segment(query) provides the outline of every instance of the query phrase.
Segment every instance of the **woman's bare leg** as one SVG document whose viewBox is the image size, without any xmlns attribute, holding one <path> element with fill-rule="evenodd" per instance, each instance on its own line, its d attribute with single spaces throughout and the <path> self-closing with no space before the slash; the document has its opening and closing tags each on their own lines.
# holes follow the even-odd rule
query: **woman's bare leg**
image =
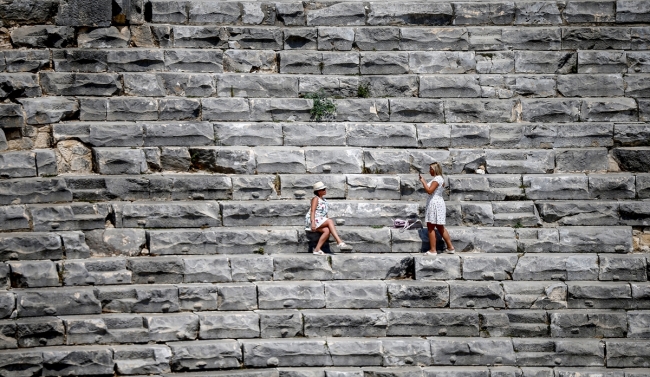
<svg viewBox="0 0 650 377">
<path fill-rule="evenodd" d="M 327 228 L 331 234 L 335 239 L 338 245 L 339 244 L 343 242 L 340 237 L 339 237 L 333 220 L 332 219 L 328 219 L 316 230 L 318 230 Z"/>
<path fill-rule="evenodd" d="M 330 232 L 329 228 L 325 227 L 326 228 L 320 228 L 316 229 L 316 231 L 322 233 L 317 243 L 316 247 L 313 251 L 319 251 L 323 245 L 328 239 L 330 234 Z"/>
<path fill-rule="evenodd" d="M 429 251 L 433 253 L 437 253 L 436 246 L 436 238 L 435 229 L 436 225 L 431 223 L 427 222 L 427 227 L 429 239 L 430 246 L 430 250 Z"/>
<path fill-rule="evenodd" d="M 444 225 L 436 225 L 436 227 L 441 235 L 446 244 L 447 248 L 447 250 L 453 250 L 454 248 L 451 242 L 451 240 L 448 232 Z"/>
</svg>

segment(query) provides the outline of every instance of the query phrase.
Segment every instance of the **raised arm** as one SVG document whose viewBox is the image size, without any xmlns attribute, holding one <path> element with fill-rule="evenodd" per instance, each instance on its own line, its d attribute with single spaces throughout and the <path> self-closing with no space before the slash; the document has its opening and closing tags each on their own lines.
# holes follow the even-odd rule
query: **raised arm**
<svg viewBox="0 0 650 377">
<path fill-rule="evenodd" d="M 430 185 L 428 184 L 427 183 L 421 175 L 420 174 L 419 179 L 423 186 L 426 192 L 430 195 L 437 189 L 438 185 L 439 185 L 437 181 L 433 180 Z"/>
</svg>

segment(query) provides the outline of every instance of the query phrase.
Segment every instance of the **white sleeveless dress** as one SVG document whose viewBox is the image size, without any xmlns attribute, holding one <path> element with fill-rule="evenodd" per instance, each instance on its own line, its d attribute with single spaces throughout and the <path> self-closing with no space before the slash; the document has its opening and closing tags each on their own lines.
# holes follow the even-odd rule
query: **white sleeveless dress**
<svg viewBox="0 0 650 377">
<path fill-rule="evenodd" d="M 446 223 L 446 207 L 442 196 L 444 188 L 443 185 L 445 180 L 440 176 L 436 176 L 429 184 L 430 186 L 433 181 L 438 182 L 438 186 L 432 194 L 427 198 L 426 207 L 425 218 L 425 222 L 434 224 L 445 225 Z"/>
</svg>

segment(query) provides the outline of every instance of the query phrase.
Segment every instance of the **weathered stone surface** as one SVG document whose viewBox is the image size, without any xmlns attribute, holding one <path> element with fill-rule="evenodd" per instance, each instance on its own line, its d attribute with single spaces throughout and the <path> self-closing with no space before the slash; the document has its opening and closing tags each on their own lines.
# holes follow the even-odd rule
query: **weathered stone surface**
<svg viewBox="0 0 650 377">
<path fill-rule="evenodd" d="M 33 152 L 23 151 L 17 151 L 13 152 L 7 152 L 0 154 L 0 177 L 5 178 L 12 178 L 33 177 L 37 175 L 35 161 L 35 155 Z"/>
<path fill-rule="evenodd" d="M 615 148 L 613 152 L 614 157 L 616 158 L 622 170 L 634 172 L 647 172 L 650 165 L 650 159 L 648 151 L 650 148 L 644 147 L 630 147 L 628 148 Z"/>
<path fill-rule="evenodd" d="M 450 308 L 482 308 L 486 307 L 501 308 L 505 308 L 504 293 L 502 286 L 497 282 L 488 282 L 490 283 L 478 282 L 451 281 L 450 284 Z"/>
<path fill-rule="evenodd" d="M 276 53 L 274 51 L 258 50 L 251 51 L 247 50 L 226 50 L 223 60 L 223 70 L 226 72 L 251 73 L 249 72 L 270 73 L 285 72 L 280 68 L 279 70 Z M 283 55 L 279 55 L 281 60 Z"/>
<path fill-rule="evenodd" d="M 541 201 L 536 203 L 540 216 L 544 222 L 551 223 L 556 223 L 559 225 L 618 225 L 619 221 L 618 208 L 619 206 L 617 202 L 599 201 L 600 202 L 577 201 L 569 201 L 543 202 Z"/>
<path fill-rule="evenodd" d="M 512 342 L 509 338 L 473 338 L 468 339 L 460 338 L 429 338 L 431 346 L 431 354 L 434 360 L 443 365 L 481 365 L 488 364 L 515 365 L 516 358 Z"/>
<path fill-rule="evenodd" d="M 131 34 L 128 27 L 121 27 L 119 28 L 113 26 L 106 28 L 81 29 L 77 38 L 77 43 L 79 48 L 96 48 L 100 49 L 128 47 L 129 41 Z"/>
<path fill-rule="evenodd" d="M 546 339 L 520 339 L 514 338 L 513 343 L 518 362 L 525 365 L 538 367 L 543 366 L 550 367 L 554 367 L 558 365 L 567 366 L 582 366 L 585 370 L 584 366 L 604 366 L 604 343 L 597 339 L 556 339 L 550 341 Z"/>
<path fill-rule="evenodd" d="M 112 346 L 110 350 L 113 352 L 113 357 L 116 372 L 122 374 L 148 374 L 170 372 L 169 364 L 171 356 L 171 351 L 166 345 L 129 345 L 127 346 Z"/>
<path fill-rule="evenodd" d="M 457 74 L 468 73 L 475 69 L 476 65 L 474 52 L 458 52 L 433 51 L 431 52 L 413 52 L 409 53 L 409 69 L 414 73 L 427 74 Z"/>
<path fill-rule="evenodd" d="M 631 229 L 627 227 L 586 227 L 559 227 L 559 241 L 561 246 L 561 250 L 565 250 L 568 252 L 600 252 L 613 253 L 611 252 L 625 253 L 630 252 L 632 245 L 630 239 L 630 235 Z"/>
<path fill-rule="evenodd" d="M 65 330 L 63 321 L 57 318 L 26 318 L 16 321 L 15 336 L 19 347 L 51 346 L 64 345 L 64 340 Z"/>
<path fill-rule="evenodd" d="M 14 288 L 27 288 L 60 286 L 61 284 L 55 264 L 50 261 L 23 261 L 21 262 L 8 262 L 8 264 L 11 268 L 11 286 Z"/>
<path fill-rule="evenodd" d="M 17 309 L 19 317 L 47 316 L 56 315 L 100 314 L 101 310 L 100 303 L 94 294 L 92 288 L 58 288 L 54 289 L 28 290 L 16 291 Z"/>
<path fill-rule="evenodd" d="M 594 255 L 577 255 L 568 254 L 558 255 L 536 254 L 522 256 L 518 262 L 513 274 L 513 280 L 598 280 L 598 258 Z"/>
<path fill-rule="evenodd" d="M 95 288 L 96 297 L 101 303 L 101 311 L 105 313 L 158 313 L 177 312 L 180 308 L 180 304 L 178 294 L 178 290 L 175 286 L 159 284 L 155 286 L 139 285 L 104 287 Z"/>
<path fill-rule="evenodd" d="M 473 122 L 483 123 L 492 122 L 514 122 L 518 115 L 518 110 L 514 101 L 496 100 L 445 100 L 445 117 L 447 121 L 460 123 Z"/>
<path fill-rule="evenodd" d="M 616 18 L 616 3 L 612 1 L 569 1 L 563 11 L 564 19 L 570 23 L 605 22 L 613 22 Z"/>
<path fill-rule="evenodd" d="M 513 2 L 481 3 L 460 3 L 452 3 L 454 10 L 454 25 L 481 25 L 485 24 L 492 25 L 509 25 L 514 21 L 515 7 Z"/>
<path fill-rule="evenodd" d="M 590 197 L 600 199 L 633 199 L 635 196 L 635 180 L 632 175 L 623 173 L 621 174 L 589 174 L 589 187 Z"/>
<path fill-rule="evenodd" d="M 112 174 L 140 174 L 147 171 L 147 166 L 144 152 L 140 149 L 106 148 L 94 148 L 93 151 L 94 159 L 97 161 L 98 173 L 111 175 Z"/>
<path fill-rule="evenodd" d="M 260 318 L 260 322 L 261 338 L 281 338 L 303 336 L 303 317 L 302 312 L 295 310 L 270 310 L 268 311 L 258 311 Z"/>
<path fill-rule="evenodd" d="M 41 203 L 54 202 L 66 202 L 72 200 L 72 192 L 67 188 L 65 180 L 56 178 L 54 179 L 43 179 L 40 178 L 36 179 L 6 180 L 0 182 L 0 204 L 4 205 L 15 204 Z"/>
<path fill-rule="evenodd" d="M 114 205 L 117 221 L 117 227 L 185 227 L 221 226 L 219 203 L 206 201 L 201 203 L 183 202 L 146 202 L 122 203 Z"/>
<path fill-rule="evenodd" d="M 446 280 L 459 279 L 461 276 L 461 264 L 459 256 L 451 255 L 444 255 L 432 257 L 426 255 L 424 256 L 415 256 L 415 276 L 417 280 Z"/>
<path fill-rule="evenodd" d="M 557 172 L 566 172 L 585 171 L 589 172 L 602 171 L 606 171 L 608 167 L 608 158 L 607 149 L 603 148 L 583 148 L 579 149 L 557 149 L 555 157 L 556 169 Z"/>
<path fill-rule="evenodd" d="M 607 365 L 613 367 L 643 367 L 647 368 L 650 363 L 647 355 L 648 347 L 648 343 L 644 341 L 620 339 L 616 340 L 610 340 L 606 341 L 607 353 Z"/>
<path fill-rule="evenodd" d="M 356 310 L 339 309 L 335 310 L 306 310 L 302 311 L 304 322 L 305 335 L 312 337 L 324 336 L 345 337 L 373 337 L 386 335 L 386 321 L 385 314 L 379 310 Z"/>
<path fill-rule="evenodd" d="M 306 10 L 306 20 L 308 26 L 333 26 L 344 25 L 348 26 L 365 24 L 366 14 L 363 4 L 359 3 L 336 3 L 332 4 L 324 3 L 307 4 Z"/>
<path fill-rule="evenodd" d="M 258 303 L 256 299 L 256 285 L 249 283 L 226 283 L 218 285 L 218 310 L 253 310 L 258 308 Z"/>
<path fill-rule="evenodd" d="M 525 99 L 521 101 L 522 107 L 522 120 L 530 122 L 572 122 L 579 120 L 581 101 L 574 99 Z"/>
<path fill-rule="evenodd" d="M 405 308 L 423 308 L 444 307 L 448 304 L 449 288 L 447 282 L 432 282 L 414 281 L 412 282 L 406 281 L 404 282 L 388 282 L 387 285 L 389 300 L 390 300 L 389 307 L 394 308 L 404 307 Z"/>
<path fill-rule="evenodd" d="M 63 263 L 63 281 L 65 285 L 102 285 L 131 283 L 132 272 L 127 270 L 127 261 L 121 258 L 117 259 L 109 258 L 98 258 L 90 261 L 82 260 L 68 260 Z"/>
<path fill-rule="evenodd" d="M 356 281 L 352 282 L 325 282 L 325 290 L 326 308 L 333 308 L 360 309 L 375 308 L 379 308 L 388 306 L 388 298 L 386 289 L 386 285 L 382 282 L 368 281 Z"/>
<path fill-rule="evenodd" d="M 278 255 L 273 257 L 273 280 L 331 280 L 333 272 L 327 260 L 318 256 L 282 256 Z"/>
<path fill-rule="evenodd" d="M 633 307 L 631 286 L 627 283 L 605 282 L 567 282 L 568 292 L 568 308 L 580 308 L 584 309 L 589 308 L 601 309 L 628 308 Z"/>
<path fill-rule="evenodd" d="M 278 309 L 301 308 L 325 308 L 325 303 L 324 286 L 319 282 L 261 282 L 256 284 L 258 291 L 258 299 L 260 309 Z"/>
<path fill-rule="evenodd" d="M 482 334 L 488 334 L 492 337 L 512 336 L 513 337 L 542 337 L 549 336 L 549 328 L 547 314 L 545 311 L 533 310 L 510 310 L 506 311 L 498 311 L 494 312 L 488 311 L 484 311 L 479 314 L 482 324 Z"/>
<path fill-rule="evenodd" d="M 33 48 L 62 48 L 71 45 L 74 38 L 74 28 L 67 26 L 40 25 L 38 26 L 24 26 L 14 29 L 11 33 L 11 40 L 15 46 Z"/>
<path fill-rule="evenodd" d="M 463 279 L 468 280 L 510 280 L 516 265 L 518 267 L 518 259 L 517 255 L 502 254 L 492 255 L 480 255 L 467 255 L 462 257 L 462 271 Z"/>
<path fill-rule="evenodd" d="M 240 367 L 243 357 L 241 349 L 236 340 L 223 340 L 221 341 L 205 341 L 179 342 L 169 343 L 172 355 L 170 362 L 172 371 L 199 371 L 203 369 L 217 369 L 236 368 Z"/>
<path fill-rule="evenodd" d="M 218 306 L 217 302 L 218 296 L 218 289 L 216 285 L 210 284 L 187 284 L 179 287 L 179 296 L 180 306 L 182 310 L 191 310 L 195 311 L 210 310 L 217 310 Z M 209 264 L 203 267 L 209 267 Z"/>
<path fill-rule="evenodd" d="M 85 374 L 96 375 L 109 374 L 113 372 L 114 365 L 112 351 L 104 347 L 93 346 L 75 347 L 56 347 L 48 348 L 43 351 L 43 376 L 71 376 Z"/>
<path fill-rule="evenodd" d="M 244 355 L 249 355 L 244 360 L 244 365 L 248 367 L 291 366 L 299 367 L 306 366 L 325 366 L 332 365 L 332 361 L 325 340 L 315 339 L 303 339 L 289 340 L 267 339 L 259 340 L 241 340 Z"/>
<path fill-rule="evenodd" d="M 341 254 L 332 257 L 332 268 L 335 274 L 333 278 L 337 280 L 368 279 L 390 279 L 403 278 L 413 276 L 413 259 L 411 256 L 399 255 L 370 255 L 366 256 L 346 255 Z"/>
<path fill-rule="evenodd" d="M 636 121 L 638 117 L 638 113 L 636 101 L 631 98 L 616 98 L 607 100 L 593 99 L 587 99 L 583 100 L 581 108 L 581 120 L 589 122 L 598 121 L 620 121 L 624 122 L 629 121 Z"/>
</svg>

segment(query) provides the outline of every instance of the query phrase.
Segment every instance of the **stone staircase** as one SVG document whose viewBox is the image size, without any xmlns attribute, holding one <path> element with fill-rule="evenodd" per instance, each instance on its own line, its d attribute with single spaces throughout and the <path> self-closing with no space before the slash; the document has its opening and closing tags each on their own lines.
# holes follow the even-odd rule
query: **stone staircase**
<svg viewBox="0 0 650 377">
<path fill-rule="evenodd" d="M 490 1 L 389 1 L 0 0 L 0 341 L 0 377 L 142 375 L 169 377 L 649 377 L 650 371 L 650 4 L 646 0 Z M 447 226 L 458 253 L 429 256 L 426 231 L 390 229 L 393 218 L 423 217 L 426 195 L 416 178 L 435 160 L 444 165 L 446 184 Z M 329 256 L 312 255 L 303 226 L 312 184 L 323 180 L 341 236 L 354 250 L 341 252 L 332 242 Z M 312 93 L 330 95 L 337 111 L 316 122 Z"/>
</svg>

